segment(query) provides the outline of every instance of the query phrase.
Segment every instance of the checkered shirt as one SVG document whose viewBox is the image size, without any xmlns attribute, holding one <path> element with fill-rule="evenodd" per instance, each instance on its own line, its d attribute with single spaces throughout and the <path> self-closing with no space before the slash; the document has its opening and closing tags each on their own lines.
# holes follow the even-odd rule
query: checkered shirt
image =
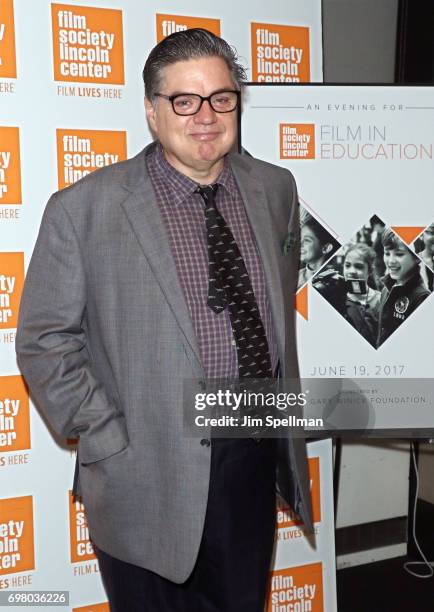
<svg viewBox="0 0 434 612">
<path fill-rule="evenodd" d="M 165 158 L 159 144 L 147 157 L 147 166 L 167 232 L 177 272 L 197 338 L 206 378 L 238 378 L 238 369 L 236 345 L 232 332 L 228 308 L 217 315 L 207 306 L 208 287 L 208 253 L 203 198 L 195 192 L 198 184 L 171 166 Z M 277 346 L 261 260 L 244 205 L 229 163 L 225 160 L 224 167 L 216 182 L 220 185 L 215 199 L 218 209 L 230 228 L 242 255 L 250 278 L 267 337 L 273 372 L 277 365 Z"/>
</svg>

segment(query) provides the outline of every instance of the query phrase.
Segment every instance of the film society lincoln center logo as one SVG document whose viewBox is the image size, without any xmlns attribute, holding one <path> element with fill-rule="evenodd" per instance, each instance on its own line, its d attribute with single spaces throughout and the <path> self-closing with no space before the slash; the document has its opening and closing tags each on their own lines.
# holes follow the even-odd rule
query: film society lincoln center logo
<svg viewBox="0 0 434 612">
<path fill-rule="evenodd" d="M 70 547 L 71 563 L 76 563 L 96 559 L 92 543 L 90 539 L 88 526 L 83 504 L 76 499 L 74 500 L 71 490 L 68 492 L 69 506 Z"/>
<path fill-rule="evenodd" d="M 252 78 L 253 82 L 279 82 L 283 83 L 294 82 L 310 82 L 310 61 L 309 28 L 305 27 L 289 25 L 280 25 L 261 23 L 251 23 Z"/>
<path fill-rule="evenodd" d="M 124 71 L 122 10 L 59 4 L 52 4 L 52 25 L 54 69 L 54 77 L 55 81 L 82 82 L 121 85 L 125 84 Z"/>
<path fill-rule="evenodd" d="M 32 570 L 35 568 L 34 549 L 33 512 L 33 504 L 31 496 L 20 497 L 5 499 L 0 499 L 0 576 L 4 575 Z"/>
<path fill-rule="evenodd" d="M 30 449 L 29 403 L 29 396 L 27 388 L 22 377 L 18 375 L 0 377 L 0 453 L 26 450 Z"/>
<path fill-rule="evenodd" d="M 280 159 L 284 160 L 289 159 L 315 159 L 315 124 L 298 124 L 280 123 L 279 130 L 279 151 Z"/>
<path fill-rule="evenodd" d="M 294 612 L 323 612 L 324 608 L 323 603 L 323 589 L 322 566 L 321 562 L 279 570 L 271 572 L 269 593 L 268 597 L 267 612 L 280 612 L 284 610 Z"/>
<path fill-rule="evenodd" d="M 56 129 L 57 143 L 58 179 L 58 188 L 62 189 L 70 185 L 96 169 L 101 168 L 126 159 L 127 155 L 126 131 L 92 130 Z"/>
<path fill-rule="evenodd" d="M 19 127 L 0 127 L 0 205 L 21 204 L 22 200 L 21 185 L 20 156 L 20 150 Z"/>
<path fill-rule="evenodd" d="M 0 78 L 17 78 L 16 68 L 15 38 L 14 27 L 13 0 L 0 0 Z"/>
<path fill-rule="evenodd" d="M 24 281 L 24 254 L 21 252 L 0 252 L 0 329 L 11 329 L 17 327 L 18 312 Z"/>
<path fill-rule="evenodd" d="M 193 28 L 203 28 L 213 33 L 218 36 L 220 36 L 220 20 L 208 18 L 176 15 L 160 14 L 156 14 L 157 42 L 161 42 L 166 37 L 175 32 L 184 31 Z"/>
</svg>

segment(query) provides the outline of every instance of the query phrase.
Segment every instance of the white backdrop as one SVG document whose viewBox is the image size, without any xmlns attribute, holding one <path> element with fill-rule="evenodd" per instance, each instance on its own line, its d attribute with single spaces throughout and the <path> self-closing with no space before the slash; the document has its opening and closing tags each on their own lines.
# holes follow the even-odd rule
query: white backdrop
<svg viewBox="0 0 434 612">
<path fill-rule="evenodd" d="M 51 3 L 47 0 L 20 1 L 0 0 L 0 490 L 0 591 L 7 589 L 62 589 L 70 591 L 70 610 L 107 611 L 106 599 L 88 537 L 82 506 L 69 504 L 75 455 L 72 447 L 55 440 L 30 402 L 16 365 L 14 349 L 16 318 L 24 275 L 32 251 L 44 205 L 51 193 L 88 171 L 137 153 L 151 139 L 144 120 L 141 72 L 146 55 L 162 35 L 174 29 L 201 25 L 217 31 L 237 48 L 252 78 L 263 78 L 254 69 L 267 70 L 272 79 L 322 81 L 321 1 L 272 0 L 268 3 L 252 0 L 245 8 L 227 0 L 216 5 L 209 0 L 168 1 L 163 4 L 125 0 L 71 0 L 66 4 Z M 298 564 L 313 565 L 312 556 L 305 556 L 293 540 L 276 553 L 279 570 L 295 564 L 289 552 L 297 550 Z M 315 589 L 312 611 L 323 609 L 322 591 Z M 325 580 L 332 567 L 328 565 L 325 575 L 315 567 L 314 581 Z M 291 577 L 295 586 L 307 581 L 307 572 Z M 320 472 L 331 470 L 326 458 L 321 461 Z M 294 525 L 280 528 L 279 532 L 301 531 Z M 331 519 L 324 506 L 321 520 Z M 312 453 L 316 457 L 325 452 L 322 447 Z M 315 555 L 314 563 L 321 563 L 321 555 Z M 321 487 L 328 476 L 321 477 Z"/>
</svg>

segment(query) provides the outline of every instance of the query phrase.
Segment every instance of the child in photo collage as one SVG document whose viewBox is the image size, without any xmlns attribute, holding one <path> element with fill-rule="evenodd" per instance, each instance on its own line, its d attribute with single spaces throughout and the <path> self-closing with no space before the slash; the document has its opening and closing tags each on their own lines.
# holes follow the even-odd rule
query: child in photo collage
<svg viewBox="0 0 434 612">
<path fill-rule="evenodd" d="M 338 257 L 329 264 L 324 271 L 319 273 L 313 281 L 313 287 L 320 292 L 323 296 L 372 346 L 376 347 L 380 299 L 380 291 L 378 291 L 374 266 L 376 256 L 373 248 L 363 243 L 351 243 L 345 246 L 345 254 L 340 265 Z"/>
<path fill-rule="evenodd" d="M 421 275 L 420 268 L 421 263 L 419 259 L 398 237 L 391 229 L 385 229 L 381 238 L 384 254 L 384 262 L 386 266 L 386 275 L 382 279 L 384 286 L 381 293 L 377 346 L 381 345 L 415 310 L 431 293 L 425 284 Z"/>
</svg>

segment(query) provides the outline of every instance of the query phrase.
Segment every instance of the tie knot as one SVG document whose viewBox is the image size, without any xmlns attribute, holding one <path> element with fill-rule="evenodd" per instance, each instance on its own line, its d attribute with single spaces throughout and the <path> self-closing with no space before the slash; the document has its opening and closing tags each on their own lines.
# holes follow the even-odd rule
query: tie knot
<svg viewBox="0 0 434 612">
<path fill-rule="evenodd" d="M 218 184 L 216 183 L 212 185 L 199 185 L 196 190 L 196 193 L 199 193 L 206 202 L 209 201 L 213 201 L 216 194 L 218 188 Z"/>
</svg>

